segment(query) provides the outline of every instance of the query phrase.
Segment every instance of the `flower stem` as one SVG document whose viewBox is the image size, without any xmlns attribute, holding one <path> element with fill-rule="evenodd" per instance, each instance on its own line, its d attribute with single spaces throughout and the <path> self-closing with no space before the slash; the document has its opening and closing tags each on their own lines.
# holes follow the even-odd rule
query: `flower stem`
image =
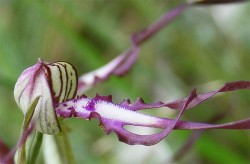
<svg viewBox="0 0 250 164">
<path fill-rule="evenodd" d="M 17 164 L 25 164 L 26 162 L 26 141 L 28 137 L 28 136 L 31 132 L 33 130 L 32 125 L 32 119 L 35 109 L 36 106 L 40 98 L 40 96 L 39 96 L 37 97 L 36 97 L 30 106 L 24 118 L 24 119 L 23 123 L 20 137 L 19 142 L 17 146 L 17 149 L 20 146 L 17 153 L 18 153 Z M 30 128 L 31 126 L 31 130 Z"/>
<path fill-rule="evenodd" d="M 27 164 L 32 164 L 36 162 L 37 157 L 40 150 L 41 145 L 43 137 L 43 134 L 41 132 L 37 131 L 36 131 L 33 138 L 30 148 L 27 161 Z"/>
</svg>

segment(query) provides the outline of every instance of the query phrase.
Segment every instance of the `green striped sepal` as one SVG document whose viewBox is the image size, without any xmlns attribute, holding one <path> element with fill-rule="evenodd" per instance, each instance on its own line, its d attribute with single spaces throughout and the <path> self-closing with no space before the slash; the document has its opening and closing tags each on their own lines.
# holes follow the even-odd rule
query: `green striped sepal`
<svg viewBox="0 0 250 164">
<path fill-rule="evenodd" d="M 32 103 L 36 97 L 41 96 L 36 106 L 35 111 L 33 117 L 36 123 L 36 129 L 41 132 L 47 134 L 57 134 L 61 132 L 61 129 L 54 109 L 58 104 L 62 102 L 73 98 L 76 96 L 77 84 L 77 73 L 74 67 L 70 64 L 65 62 L 47 63 L 39 59 L 37 64 L 34 65 L 23 71 L 16 83 L 14 90 L 14 94 L 15 100 L 18 105 L 24 114 L 26 116 L 27 111 Z"/>
</svg>

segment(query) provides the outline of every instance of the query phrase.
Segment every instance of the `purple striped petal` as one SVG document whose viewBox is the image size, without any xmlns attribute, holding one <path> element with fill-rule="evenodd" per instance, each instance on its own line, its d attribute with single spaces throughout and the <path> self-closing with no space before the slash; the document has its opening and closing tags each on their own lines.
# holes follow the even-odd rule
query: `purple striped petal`
<svg viewBox="0 0 250 164">
<path fill-rule="evenodd" d="M 25 115 L 30 106 L 35 99 L 35 98 L 40 97 L 35 109 L 33 117 L 36 123 L 36 129 L 43 133 L 50 134 L 56 134 L 61 132 L 61 130 L 54 108 L 58 103 L 74 98 L 76 96 L 77 82 L 77 72 L 71 64 L 65 62 L 47 63 L 39 59 L 38 63 L 22 72 L 16 83 L 14 90 L 14 95 L 16 102 L 23 113 Z"/>
<path fill-rule="evenodd" d="M 18 79 L 15 86 L 14 91 L 14 95 L 16 102 L 23 113 L 25 115 L 31 104 L 35 99 L 36 97 L 41 96 L 36 107 L 34 112 L 33 119 L 36 120 L 36 129 L 42 132 L 49 134 L 59 133 L 61 130 L 56 116 L 54 110 L 53 104 L 52 95 L 49 83 L 46 77 L 44 66 L 45 63 L 41 61 L 38 61 L 38 63 L 31 67 L 30 67 L 23 72 Z"/>
</svg>

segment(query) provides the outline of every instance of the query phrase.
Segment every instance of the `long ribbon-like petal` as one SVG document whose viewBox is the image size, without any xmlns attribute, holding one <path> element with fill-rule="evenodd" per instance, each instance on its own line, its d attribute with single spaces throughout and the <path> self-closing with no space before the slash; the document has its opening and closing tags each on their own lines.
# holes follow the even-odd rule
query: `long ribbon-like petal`
<svg viewBox="0 0 250 164">
<path fill-rule="evenodd" d="M 98 83 L 106 80 L 112 75 L 120 76 L 123 75 L 131 69 L 137 58 L 139 53 L 140 45 L 148 40 L 170 23 L 178 16 L 190 6 L 190 4 L 183 4 L 170 11 L 167 12 L 161 17 L 157 21 L 147 28 L 141 31 L 134 33 L 131 38 L 132 44 L 130 48 L 107 64 L 96 70 L 89 73 L 83 75 L 79 77 L 78 87 L 78 91 L 77 95 L 82 96 L 85 92 L 85 91 L 89 89 Z"/>
<path fill-rule="evenodd" d="M 227 83 L 219 89 L 214 91 L 198 95 L 197 95 L 195 90 L 192 91 L 189 97 L 172 102 L 168 103 L 157 102 L 155 103 L 147 104 L 140 98 L 133 103 L 128 100 L 124 100 L 123 102 L 116 104 L 112 102 L 112 96 L 101 96 L 97 95 L 95 98 L 91 98 L 84 96 L 73 99 L 60 104 L 56 108 L 56 112 L 58 116 L 66 118 L 72 117 L 76 117 L 85 119 L 89 120 L 92 118 L 97 118 L 100 122 L 100 124 L 108 134 L 112 132 L 116 133 L 120 141 L 124 142 L 128 144 L 135 144 L 152 145 L 157 143 L 164 138 L 174 129 L 186 129 L 190 130 L 213 129 L 250 129 L 250 118 L 244 119 L 237 121 L 221 124 L 213 124 L 194 122 L 183 121 L 179 120 L 181 116 L 186 109 L 190 109 L 198 105 L 204 101 L 208 99 L 221 92 L 226 92 L 233 91 L 241 89 L 250 89 L 250 81 L 237 81 L 233 82 Z M 171 119 L 160 117 L 156 117 L 143 114 L 136 112 L 139 110 L 154 108 L 161 108 L 166 107 L 174 109 L 179 109 L 180 111 L 179 115 L 175 119 Z M 133 133 L 129 131 L 123 127 L 127 125 L 147 127 L 160 128 L 165 129 L 161 132 L 156 134 L 148 135 L 140 135 Z"/>
<path fill-rule="evenodd" d="M 77 95 L 83 95 L 86 91 L 87 90 L 91 88 L 96 84 L 105 80 L 106 80 L 112 75 L 120 76 L 125 74 L 132 66 L 135 62 L 137 58 L 139 52 L 139 48 L 137 47 L 132 47 L 132 48 L 128 50 L 122 54 L 117 57 L 107 64 L 96 70 L 83 75 L 79 77 L 77 93 Z"/>
</svg>

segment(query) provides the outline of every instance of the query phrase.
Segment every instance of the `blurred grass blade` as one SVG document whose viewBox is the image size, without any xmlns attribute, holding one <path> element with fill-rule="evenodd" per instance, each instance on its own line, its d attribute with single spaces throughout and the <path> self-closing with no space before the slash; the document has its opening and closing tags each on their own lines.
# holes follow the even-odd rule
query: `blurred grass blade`
<svg viewBox="0 0 250 164">
<path fill-rule="evenodd" d="M 219 4 L 232 3 L 243 2 L 248 0 L 200 0 L 200 1 L 193 3 L 196 4 L 201 4 L 205 5 L 214 4 Z"/>
<path fill-rule="evenodd" d="M 248 159 L 243 156 L 245 155 L 238 153 L 236 153 L 234 152 L 238 150 L 236 149 L 228 148 L 228 146 L 222 143 L 216 142 L 210 138 L 205 136 L 198 142 L 197 146 L 201 155 L 203 158 L 208 159 L 209 159 L 210 163 L 230 164 L 245 164 L 249 163 L 249 161 Z"/>
<path fill-rule="evenodd" d="M 57 18 L 53 12 L 49 10 L 48 9 L 48 5 L 51 3 L 36 3 L 31 1 L 27 1 L 31 4 L 37 9 L 36 12 L 37 12 L 45 18 L 46 18 L 48 22 L 61 32 L 72 45 L 76 50 L 79 54 L 79 57 L 84 61 L 86 62 L 84 63 L 90 67 L 93 66 L 98 66 L 103 64 L 100 59 L 100 53 L 98 49 L 89 42 L 89 41 L 82 37 L 80 37 L 78 33 L 74 31 L 71 27 L 68 26 L 68 24 L 61 20 Z"/>
</svg>

